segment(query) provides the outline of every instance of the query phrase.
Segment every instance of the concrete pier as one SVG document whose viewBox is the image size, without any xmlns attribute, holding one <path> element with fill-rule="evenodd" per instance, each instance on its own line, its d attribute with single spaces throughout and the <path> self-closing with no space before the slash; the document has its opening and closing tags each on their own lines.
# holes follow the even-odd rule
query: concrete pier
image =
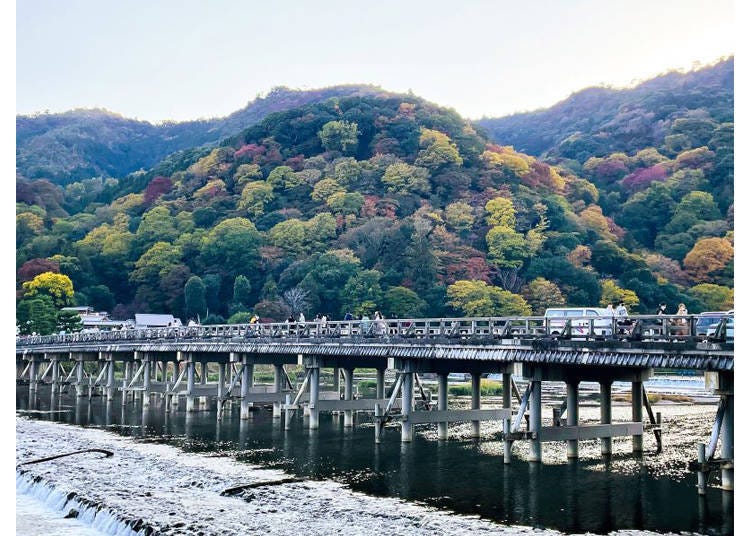
<svg viewBox="0 0 750 536">
<path fill-rule="evenodd" d="M 317 365 L 310 369 L 309 386 L 309 392 L 310 396 L 309 403 L 309 429 L 316 430 L 319 428 L 319 409 L 316 407 L 319 400 L 320 386 L 320 369 Z"/>
<path fill-rule="evenodd" d="M 83 358 L 79 358 L 75 363 L 76 369 L 76 396 L 81 397 L 86 396 L 86 391 L 84 385 L 84 363 Z"/>
<path fill-rule="evenodd" d="M 143 358 L 143 367 L 144 365 L 143 374 L 143 405 L 146 406 L 150 405 L 151 374 L 151 364 L 150 357 L 146 354 Z"/>
<path fill-rule="evenodd" d="M 195 371 L 196 365 L 191 355 L 185 365 L 186 366 L 187 382 L 186 405 L 186 412 L 190 412 L 195 411 Z"/>
<path fill-rule="evenodd" d="M 720 387 L 722 396 L 725 400 L 725 411 L 721 433 L 721 458 L 725 460 L 734 460 L 734 405 L 733 382 L 733 376 L 728 373 L 722 373 L 719 375 Z M 733 467 L 729 468 L 722 468 L 721 473 L 721 488 L 726 491 L 734 491 Z"/>
<path fill-rule="evenodd" d="M 243 356 L 242 360 L 243 368 L 241 378 L 241 400 L 240 419 L 249 419 L 249 406 L 250 408 L 249 396 L 253 381 L 254 364 L 249 356 Z"/>
<path fill-rule="evenodd" d="M 600 382 L 600 424 L 611 424 L 612 420 L 612 400 L 611 395 L 612 381 Z M 611 437 L 601 437 L 601 454 L 604 456 L 609 456 L 612 452 L 612 441 Z"/>
<path fill-rule="evenodd" d="M 414 374 L 409 368 L 403 372 L 402 391 L 402 414 L 404 419 L 401 424 L 402 428 L 402 442 L 411 442 L 413 439 L 413 424 L 407 420 L 413 411 L 413 394 Z"/>
<path fill-rule="evenodd" d="M 57 393 L 60 389 L 59 380 L 59 369 L 60 365 L 58 360 L 56 356 L 51 358 L 52 368 L 52 384 L 51 389 L 53 394 Z"/>
<path fill-rule="evenodd" d="M 274 367 L 274 393 L 282 393 L 284 384 L 284 372 L 283 365 L 275 364 Z M 277 402 L 273 402 L 273 413 L 272 415 L 274 419 L 281 417 L 281 405 L 279 401 L 275 401 Z"/>
<path fill-rule="evenodd" d="M 353 369 L 349 368 L 343 368 L 344 378 L 344 400 L 349 401 L 353 400 Z M 344 427 L 353 427 L 353 410 L 347 408 L 344 412 Z"/>
<path fill-rule="evenodd" d="M 578 426 L 579 414 L 579 382 L 575 380 L 570 380 L 566 382 L 567 408 L 567 418 L 566 422 L 568 426 Z M 578 452 L 578 439 L 569 439 L 567 442 L 567 455 L 568 459 L 577 459 L 579 455 Z"/>
<path fill-rule="evenodd" d="M 447 383 L 448 373 L 438 373 L 437 377 L 438 381 L 438 411 L 448 410 L 447 397 L 448 386 Z M 438 439 L 445 440 L 447 437 L 448 423 L 444 421 L 438 423 Z"/>
<path fill-rule="evenodd" d="M 631 396 L 632 400 L 632 418 L 633 422 L 643 422 L 643 383 L 639 381 L 634 381 L 632 384 Z M 643 450 L 643 435 L 632 436 L 632 453 L 641 453 Z"/>
<path fill-rule="evenodd" d="M 481 375 L 477 372 L 472 372 L 471 376 L 472 396 L 471 409 L 480 409 L 481 403 Z M 480 437 L 480 421 L 472 421 L 472 437 L 476 438 Z"/>
<path fill-rule="evenodd" d="M 385 369 L 381 368 L 376 368 L 376 392 L 375 397 L 378 399 L 383 399 L 385 396 Z"/>
<path fill-rule="evenodd" d="M 503 373 L 503 408 L 509 410 L 512 408 L 512 375 L 509 373 Z M 504 441 L 504 458 L 503 460 L 505 464 L 511 464 L 512 448 L 512 441 L 506 438 L 511 429 L 511 418 L 507 418 L 503 420 L 503 431 L 506 437 Z"/>
<path fill-rule="evenodd" d="M 531 439 L 530 444 L 530 461 L 535 462 L 542 462 L 542 443 L 540 435 L 542 430 L 541 421 L 542 413 L 541 409 L 542 403 L 541 391 L 542 381 L 532 380 L 532 389 L 529 400 L 529 431 L 537 434 L 536 439 Z"/>
</svg>

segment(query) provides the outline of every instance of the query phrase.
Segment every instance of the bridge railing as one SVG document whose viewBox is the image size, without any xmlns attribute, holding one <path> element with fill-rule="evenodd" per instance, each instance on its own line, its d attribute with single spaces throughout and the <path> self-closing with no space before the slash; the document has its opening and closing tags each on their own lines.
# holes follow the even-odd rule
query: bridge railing
<svg viewBox="0 0 750 536">
<path fill-rule="evenodd" d="M 232 341 L 259 338 L 304 340 L 312 338 L 335 339 L 387 338 L 392 339 L 548 339 L 598 340 L 605 339 L 679 342 L 711 339 L 724 342 L 728 337 L 725 319 L 708 335 L 697 331 L 697 316 L 657 315 L 639 315 L 627 317 L 497 317 L 353 320 L 347 321 L 319 321 L 189 326 L 86 332 L 40 336 L 17 336 L 16 345 L 22 347 L 43 345 L 156 341 L 207 340 Z"/>
</svg>

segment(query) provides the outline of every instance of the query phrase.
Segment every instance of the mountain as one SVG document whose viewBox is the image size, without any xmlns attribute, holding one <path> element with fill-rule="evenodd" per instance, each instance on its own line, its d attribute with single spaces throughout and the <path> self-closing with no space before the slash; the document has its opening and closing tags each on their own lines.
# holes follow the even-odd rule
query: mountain
<svg viewBox="0 0 750 536">
<path fill-rule="evenodd" d="M 654 148 L 587 159 L 578 173 L 567 163 L 550 163 L 494 142 L 458 114 L 412 95 L 378 94 L 336 97 L 269 114 L 259 122 L 213 145 L 186 149 L 171 155 L 149 170 L 118 179 L 88 179 L 61 187 L 45 180 L 17 179 L 17 254 L 19 311 L 28 311 L 46 293 L 61 301 L 84 303 L 125 318 L 136 312 L 170 312 L 185 319 L 200 315 L 203 322 L 241 321 L 252 311 L 266 318 L 284 319 L 290 312 L 323 313 L 338 319 L 347 311 L 371 316 L 376 310 L 399 317 L 467 315 L 480 316 L 540 313 L 545 307 L 565 304 L 577 307 L 624 300 L 633 311 L 650 312 L 662 300 L 674 310 L 681 301 L 692 311 L 730 307 L 733 299 L 733 208 L 714 194 L 727 188 L 731 169 L 721 170 L 719 153 L 733 140 L 728 124 L 681 126 L 688 147 L 666 156 Z M 692 146 L 707 137 L 711 148 Z"/>
<path fill-rule="evenodd" d="M 734 90 L 734 61 L 733 57 L 707 67 L 686 73 L 670 72 L 647 81 L 631 89 L 615 89 L 600 87 L 588 88 L 575 93 L 560 103 L 545 109 L 498 118 L 483 118 L 477 122 L 498 143 L 514 146 L 517 150 L 536 156 L 557 157 L 576 160 L 582 164 L 591 156 L 600 157 L 616 152 L 630 153 L 646 147 L 662 147 L 665 136 L 672 134 L 676 120 L 689 120 L 713 121 L 718 124 L 733 122 Z"/>
<path fill-rule="evenodd" d="M 132 172 L 142 169 L 149 169 L 170 154 L 181 150 L 214 143 L 258 122 L 268 114 L 335 97 L 382 94 L 386 92 L 374 86 L 362 85 L 343 85 L 313 90 L 296 90 L 283 87 L 274 88 L 267 95 L 258 97 L 239 110 L 224 118 L 154 124 L 127 118 L 103 109 L 82 109 L 53 114 L 46 113 L 28 116 L 20 115 L 16 117 L 17 143 L 16 155 L 17 171 L 21 176 L 31 179 L 43 178 L 57 184 L 65 184 L 94 177 L 123 177 Z"/>
</svg>

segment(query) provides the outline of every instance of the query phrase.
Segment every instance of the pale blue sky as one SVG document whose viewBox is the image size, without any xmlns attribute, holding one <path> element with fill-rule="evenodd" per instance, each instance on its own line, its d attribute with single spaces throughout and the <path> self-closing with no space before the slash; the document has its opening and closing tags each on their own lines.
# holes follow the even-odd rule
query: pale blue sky
<svg viewBox="0 0 750 536">
<path fill-rule="evenodd" d="M 468 117 L 495 116 L 552 105 L 582 87 L 603 84 L 623 86 L 673 68 L 689 68 L 694 61 L 707 63 L 734 52 L 733 4 L 730 0 L 530 1 L 377 1 L 264 2 L 244 1 L 170 1 L 34 0 L 16 4 L 16 112 L 61 111 L 77 107 L 103 107 L 127 116 L 154 121 L 168 119 L 180 120 L 227 115 L 276 85 L 312 88 L 344 83 L 372 83 L 394 91 L 408 91 L 454 109 Z"/>
</svg>

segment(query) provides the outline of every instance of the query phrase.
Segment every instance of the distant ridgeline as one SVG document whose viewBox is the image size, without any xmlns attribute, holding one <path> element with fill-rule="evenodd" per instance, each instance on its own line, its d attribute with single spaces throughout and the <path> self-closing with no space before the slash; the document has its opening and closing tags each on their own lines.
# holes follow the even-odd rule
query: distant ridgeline
<svg viewBox="0 0 750 536">
<path fill-rule="evenodd" d="M 546 111 L 479 122 L 494 133 L 495 142 L 480 128 L 450 111 L 411 95 L 397 95 L 362 86 L 347 86 L 354 95 L 328 97 L 325 90 L 301 105 L 288 106 L 263 118 L 234 119 L 220 128 L 209 120 L 191 131 L 186 123 L 157 126 L 136 122 L 117 132 L 128 158 L 145 158 L 132 148 L 148 137 L 136 129 L 183 128 L 183 146 L 168 135 L 171 154 L 149 170 L 113 178 L 99 166 L 94 177 L 71 183 L 69 177 L 30 173 L 20 161 L 63 161 L 46 152 L 44 139 L 54 146 L 83 125 L 67 125 L 57 116 L 18 118 L 17 241 L 19 321 L 27 331 L 55 330 L 53 309 L 73 302 L 112 312 L 115 318 L 129 318 L 136 312 L 169 313 L 206 322 L 247 321 L 251 313 L 278 321 L 301 311 L 340 319 L 345 313 L 406 317 L 464 315 L 540 314 L 547 306 L 601 304 L 624 301 L 633 312 L 654 312 L 659 302 L 667 302 L 669 314 L 683 301 L 691 312 L 733 308 L 733 127 L 732 60 L 695 73 L 666 75 L 627 91 L 587 90 Z M 110 150 L 118 144 L 104 142 L 106 129 L 91 121 L 91 152 L 100 143 Z M 45 326 L 25 323 L 38 317 L 47 310 Z M 232 134 L 218 143 L 206 133 Z M 521 147 L 532 147 L 538 158 L 519 152 Z M 74 146 L 86 162 L 84 147 Z M 81 169 L 72 159 L 69 169 Z"/>
</svg>

